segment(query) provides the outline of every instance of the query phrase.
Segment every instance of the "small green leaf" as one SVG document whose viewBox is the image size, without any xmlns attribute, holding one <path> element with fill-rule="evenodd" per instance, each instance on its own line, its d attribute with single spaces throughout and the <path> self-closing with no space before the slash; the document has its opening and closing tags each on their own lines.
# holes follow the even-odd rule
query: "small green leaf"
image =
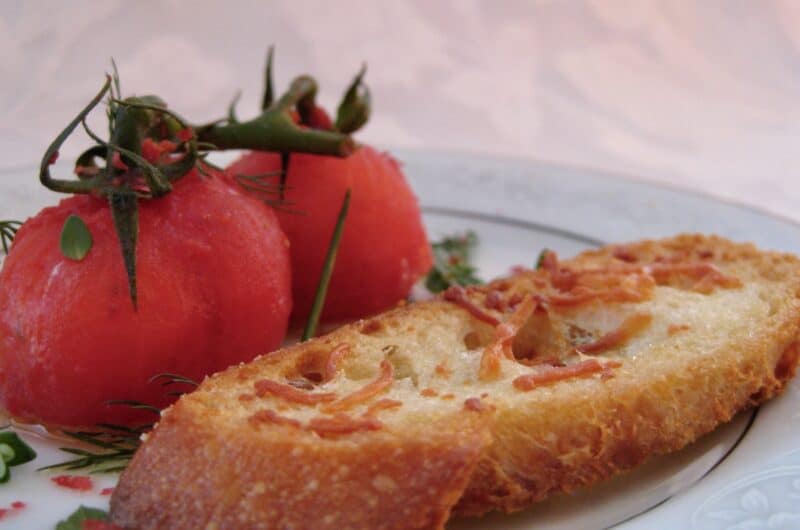
<svg viewBox="0 0 800 530">
<path fill-rule="evenodd" d="M 10 470 L 8 464 L 2 459 L 0 459 L 0 484 L 7 483 L 10 479 Z"/>
<path fill-rule="evenodd" d="M 15 466 L 23 464 L 33 460 L 37 457 L 36 452 L 23 440 L 14 432 L 7 430 L 0 432 L 0 448 L 4 445 L 9 447 L 13 453 L 12 458 L 7 461 L 8 466 Z"/>
<path fill-rule="evenodd" d="M 82 530 L 84 521 L 93 520 L 108 521 L 108 513 L 102 510 L 81 505 L 81 506 L 66 519 L 61 521 L 56 525 L 55 530 Z"/>
<path fill-rule="evenodd" d="M 60 244 L 61 250 L 65 257 L 77 261 L 83 260 L 91 248 L 93 243 L 91 235 L 88 228 L 82 219 L 76 215 L 70 215 L 65 222 L 61 233 Z"/>
</svg>

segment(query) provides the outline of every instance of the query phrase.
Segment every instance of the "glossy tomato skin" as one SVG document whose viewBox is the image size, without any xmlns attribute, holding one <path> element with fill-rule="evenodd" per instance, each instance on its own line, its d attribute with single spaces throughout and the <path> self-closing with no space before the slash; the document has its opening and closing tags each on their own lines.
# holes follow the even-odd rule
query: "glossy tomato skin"
<svg viewBox="0 0 800 530">
<path fill-rule="evenodd" d="M 303 321 L 309 313 L 333 230 L 346 190 L 352 188 L 351 203 L 325 305 L 323 320 L 334 321 L 363 317 L 389 308 L 407 296 L 414 283 L 431 268 L 432 257 L 417 201 L 398 164 L 391 156 L 367 146 L 362 146 L 346 159 L 306 154 L 292 154 L 289 165 L 286 199 L 289 208 L 298 213 L 276 212 L 291 243 L 294 307 L 293 319 Z M 229 175 L 262 173 L 280 170 L 280 158 L 277 154 L 253 152 L 245 155 L 228 168 Z"/>
<path fill-rule="evenodd" d="M 146 383 L 153 375 L 167 371 L 200 380 L 207 374 L 277 348 L 284 337 L 291 308 L 289 245 L 272 211 L 217 177 L 201 177 L 194 171 L 176 183 L 173 192 L 158 200 L 140 201 L 137 259 L 138 285 L 138 311 L 133 311 L 119 246 L 106 200 L 77 195 L 41 212 L 21 227 L 0 274 L 0 402 L 16 418 L 62 426 L 90 426 L 99 422 L 126 423 L 156 419 L 125 407 L 106 405 L 107 400 L 132 399 L 162 407 L 170 401 L 165 392 L 179 388 Z M 59 247 L 60 229 L 69 214 L 79 215 L 89 227 L 94 243 L 85 260 L 78 262 L 64 258 Z"/>
</svg>

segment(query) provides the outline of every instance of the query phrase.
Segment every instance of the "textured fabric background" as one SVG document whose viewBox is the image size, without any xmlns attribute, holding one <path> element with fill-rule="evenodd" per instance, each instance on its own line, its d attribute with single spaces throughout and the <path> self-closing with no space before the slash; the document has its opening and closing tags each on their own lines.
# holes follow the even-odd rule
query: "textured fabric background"
<svg viewBox="0 0 800 530">
<path fill-rule="evenodd" d="M 374 119 L 358 138 L 378 145 L 477 151 L 593 167 L 703 190 L 800 219 L 800 81 L 800 1 L 671 0 L 521 1 L 245 1 L 210 2 L 91 0 L 45 2 L 5 0 L 0 6 L 0 168 L 35 165 L 46 145 L 101 85 L 112 55 L 119 65 L 124 93 L 159 93 L 178 111 L 197 120 L 221 116 L 238 88 L 243 90 L 239 116 L 256 112 L 265 51 L 269 43 L 277 44 L 277 82 L 283 88 L 296 73 L 314 73 L 321 85 L 321 101 L 333 106 L 362 61 L 367 61 L 375 105 Z M 85 141 L 70 143 L 63 155 L 74 155 Z"/>
</svg>

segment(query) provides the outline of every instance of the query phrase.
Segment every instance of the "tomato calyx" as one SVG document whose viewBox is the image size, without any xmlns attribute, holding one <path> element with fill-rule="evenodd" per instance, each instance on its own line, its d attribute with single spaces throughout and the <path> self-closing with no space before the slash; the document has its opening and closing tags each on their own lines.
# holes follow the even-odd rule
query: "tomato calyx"
<svg viewBox="0 0 800 530">
<path fill-rule="evenodd" d="M 349 133 L 354 132 L 364 126 L 370 117 L 371 111 L 371 96 L 368 87 L 363 81 L 367 68 L 365 63 L 361 68 L 349 86 L 342 99 L 338 107 L 335 125 L 336 129 L 342 132 Z"/>
<path fill-rule="evenodd" d="M 100 91 L 54 140 L 43 155 L 39 173 L 41 184 L 55 192 L 91 194 L 108 200 L 127 275 L 130 298 L 135 310 L 137 306 L 136 265 L 136 247 L 138 236 L 138 200 L 162 197 L 171 191 L 172 183 L 200 165 L 203 157 L 196 136 L 186 121 L 166 107 L 165 102 L 156 96 L 130 97 L 121 99 L 118 75 L 115 71 L 113 76 L 107 75 L 106 81 Z M 77 180 L 56 179 L 51 176 L 50 167 L 56 161 L 60 147 L 79 125 L 83 125 L 85 132 L 96 144 L 78 156 L 74 170 Z M 103 140 L 88 127 L 85 117 L 108 95 L 107 101 L 110 137 L 108 141 Z M 97 163 L 98 159 L 105 161 L 102 165 Z"/>
<path fill-rule="evenodd" d="M 235 97 L 229 108 L 227 119 L 218 121 L 197 129 L 201 141 L 210 143 L 218 149 L 243 148 L 260 151 L 270 151 L 279 153 L 281 157 L 281 171 L 273 173 L 258 175 L 237 175 L 233 176 L 247 191 L 259 197 L 270 206 L 280 206 L 283 201 L 291 153 L 305 153 L 341 157 L 348 157 L 358 146 L 349 135 L 361 128 L 369 119 L 371 108 L 371 98 L 369 90 L 363 80 L 366 73 L 366 64 L 362 67 L 348 87 L 337 109 L 337 115 L 335 123 L 323 108 L 316 104 L 317 82 L 309 76 L 302 75 L 295 78 L 286 92 L 276 99 L 273 78 L 274 46 L 268 48 L 260 116 L 245 122 L 239 121 L 236 115 L 236 108 L 240 94 Z M 276 176 L 280 178 L 279 184 L 270 183 L 268 179 Z M 265 138 L 267 130 L 272 133 L 269 138 Z"/>
<path fill-rule="evenodd" d="M 350 134 L 365 123 L 369 115 L 369 91 L 363 83 L 364 67 L 346 91 L 335 124 L 315 102 L 317 82 L 306 74 L 295 78 L 286 92 L 274 101 L 271 76 L 273 51 L 271 47 L 266 68 L 267 89 L 264 96 L 262 114 L 248 121 L 238 121 L 233 104 L 226 118 L 203 125 L 192 125 L 171 110 L 161 98 L 153 95 L 122 98 L 118 74 L 108 75 L 102 88 L 89 103 L 54 140 L 43 155 L 39 173 L 41 183 L 52 191 L 74 194 L 90 194 L 108 201 L 124 262 L 131 302 L 137 308 L 136 250 L 138 235 L 138 200 L 162 198 L 171 191 L 173 183 L 194 169 L 204 174 L 211 165 L 204 159 L 211 150 L 246 149 L 280 152 L 284 161 L 283 171 L 279 172 L 280 182 L 277 186 L 266 181 L 264 176 L 252 176 L 242 185 L 261 195 L 279 196 L 277 201 L 264 200 L 277 207 L 283 198 L 289 154 L 297 152 L 346 157 L 357 148 Z M 95 144 L 78 157 L 74 169 L 75 179 L 59 179 L 51 176 L 51 166 L 55 164 L 61 146 L 80 124 Z M 106 142 L 88 127 L 85 119 L 106 96 L 110 135 Z"/>
<path fill-rule="evenodd" d="M 344 94 L 338 107 L 336 121 L 332 122 L 326 111 L 314 103 L 314 94 L 300 100 L 297 105 L 297 115 L 294 120 L 300 124 L 314 129 L 340 132 L 346 134 L 350 134 L 361 128 L 368 121 L 371 111 L 371 96 L 368 88 L 363 79 L 366 73 L 366 64 L 363 64 Z M 265 72 L 265 88 L 262 99 L 262 111 L 266 111 L 272 106 L 274 91 L 272 77 L 272 68 L 274 52 L 274 46 L 269 47 Z"/>
<path fill-rule="evenodd" d="M 216 150 L 241 149 L 281 152 L 301 152 L 340 157 L 347 157 L 356 147 L 355 141 L 346 133 L 319 128 L 303 127 L 310 121 L 316 108 L 315 99 L 318 88 L 316 81 L 308 75 L 301 75 L 294 79 L 286 92 L 264 109 L 261 114 L 247 121 L 240 121 L 236 118 L 235 109 L 231 108 L 227 118 L 195 128 L 201 142 L 210 144 Z M 300 124 L 292 118 L 295 108 L 300 117 Z"/>
</svg>

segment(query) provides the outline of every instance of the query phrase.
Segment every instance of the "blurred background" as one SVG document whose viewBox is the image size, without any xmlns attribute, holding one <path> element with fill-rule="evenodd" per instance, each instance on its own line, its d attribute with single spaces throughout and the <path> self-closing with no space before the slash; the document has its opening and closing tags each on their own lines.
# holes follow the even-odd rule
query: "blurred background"
<svg viewBox="0 0 800 530">
<path fill-rule="evenodd" d="M 710 193 L 800 220 L 800 74 L 800 2 L 792 0 L 552 1 L 300 1 L 296 0 L 203 2 L 106 0 L 102 1 L 40 2 L 4 0 L 0 7 L 0 169 L 34 166 L 53 137 L 100 88 L 113 56 L 119 66 L 124 94 L 157 93 L 193 122 L 221 117 L 237 91 L 242 89 L 239 116 L 253 116 L 261 96 L 263 67 L 268 44 L 276 44 L 276 82 L 281 91 L 297 73 L 313 73 L 321 85 L 320 100 L 333 110 L 349 80 L 365 60 L 374 103 L 373 119 L 357 138 L 383 147 L 476 152 L 542 160 L 604 170 Z M 85 140 L 70 143 L 61 156 L 76 155 Z"/>
</svg>

